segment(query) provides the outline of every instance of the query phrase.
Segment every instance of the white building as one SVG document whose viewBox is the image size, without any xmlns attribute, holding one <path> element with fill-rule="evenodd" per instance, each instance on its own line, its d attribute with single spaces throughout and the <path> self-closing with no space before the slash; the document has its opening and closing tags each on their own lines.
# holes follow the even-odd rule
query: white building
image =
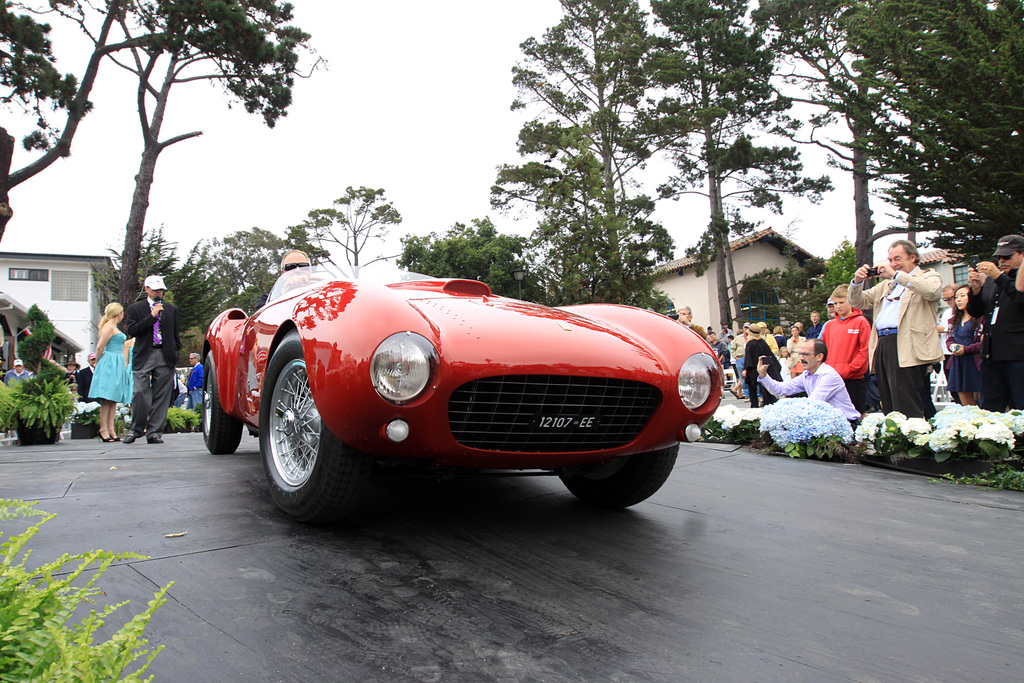
<svg viewBox="0 0 1024 683">
<path fill-rule="evenodd" d="M 719 330 L 721 322 L 729 323 L 733 321 L 719 321 L 719 300 L 717 286 L 717 275 L 718 261 L 713 261 L 702 275 L 696 275 L 696 259 L 690 257 L 675 260 L 657 267 L 655 287 L 671 298 L 677 310 L 687 305 L 693 311 L 693 323 L 705 326 L 710 322 L 714 331 Z M 791 258 L 801 264 L 813 255 L 771 229 L 766 229 L 730 242 L 735 275 L 738 283 L 744 278 L 769 268 L 783 269 Z M 765 304 L 777 303 L 777 293 L 772 292 L 749 292 L 741 304 L 745 320 L 762 321 L 767 320 L 764 310 Z"/>
<path fill-rule="evenodd" d="M 71 356 L 94 349 L 98 334 L 98 324 L 102 314 L 96 283 L 96 273 L 114 267 L 109 257 L 28 253 L 0 252 L 0 325 L 3 335 L 3 367 L 8 369 L 17 353 L 17 341 L 23 337 L 25 312 L 34 303 L 48 315 L 56 330 L 57 338 L 52 346 L 54 360 L 65 363 Z M 86 358 L 82 357 L 77 360 L 83 364 Z"/>
</svg>

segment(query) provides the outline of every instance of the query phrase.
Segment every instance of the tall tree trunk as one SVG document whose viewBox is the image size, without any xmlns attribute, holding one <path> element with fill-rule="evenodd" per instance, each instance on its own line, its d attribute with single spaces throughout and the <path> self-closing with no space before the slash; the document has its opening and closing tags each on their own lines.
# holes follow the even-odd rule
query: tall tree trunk
<svg viewBox="0 0 1024 683">
<path fill-rule="evenodd" d="M 10 171 L 15 143 L 14 138 L 4 128 L 0 127 L 0 241 L 2 239 L 6 226 L 13 215 L 9 202 L 10 176 Z"/>
<path fill-rule="evenodd" d="M 742 312 L 740 298 L 740 292 L 735 271 L 731 248 L 727 249 L 729 283 L 730 285 L 729 291 L 733 305 L 733 316 L 731 320 L 739 320 L 742 316 Z M 724 320 L 721 324 L 727 324 L 731 327 L 730 320 Z"/>
<path fill-rule="evenodd" d="M 730 318 L 730 299 L 727 284 L 727 270 L 729 266 L 730 257 L 728 224 L 725 217 L 721 189 L 720 179 L 714 164 L 709 162 L 708 182 L 709 186 L 709 198 L 711 213 L 710 228 L 713 232 L 715 240 L 716 263 L 716 282 L 718 298 L 720 323 Z"/>
<path fill-rule="evenodd" d="M 874 230 L 875 226 L 869 204 L 869 191 L 868 158 L 865 149 L 864 139 L 866 134 L 866 126 L 856 122 L 850 126 L 852 137 L 852 164 L 855 212 L 855 252 L 858 266 L 865 264 L 872 265 L 874 261 L 873 256 Z"/>
<path fill-rule="evenodd" d="M 146 215 L 149 205 L 149 197 L 154 179 L 155 167 L 160 153 L 174 143 L 200 135 L 201 130 L 177 136 L 160 143 L 159 138 L 171 88 L 175 82 L 175 74 L 178 63 L 176 56 L 169 60 L 161 89 L 155 93 L 155 103 L 151 121 L 147 119 L 146 96 L 150 93 L 148 78 L 155 63 L 155 57 L 151 60 L 140 79 L 137 93 L 140 119 L 143 134 L 144 146 L 128 221 L 126 228 L 125 244 L 121 257 L 121 269 L 118 287 L 118 300 L 126 306 L 133 302 L 141 291 L 140 280 L 138 269 Z"/>
<path fill-rule="evenodd" d="M 136 183 L 126 229 L 124 248 L 121 255 L 121 268 L 118 289 L 118 301 L 126 306 L 135 301 L 141 290 L 138 269 L 146 215 L 149 204 L 149 196 L 153 182 L 156 163 L 161 149 L 159 144 L 147 144 L 143 152 L 139 170 L 135 178 Z"/>
</svg>

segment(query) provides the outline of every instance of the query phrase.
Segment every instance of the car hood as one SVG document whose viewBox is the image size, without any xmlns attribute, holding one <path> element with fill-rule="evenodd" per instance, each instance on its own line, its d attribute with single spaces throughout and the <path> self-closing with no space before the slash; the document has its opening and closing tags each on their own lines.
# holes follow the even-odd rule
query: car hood
<svg viewBox="0 0 1024 683">
<path fill-rule="evenodd" d="M 495 376 L 515 367 L 517 374 L 572 373 L 573 369 L 606 376 L 628 376 L 643 381 L 652 381 L 648 374 L 664 375 L 671 371 L 662 353 L 632 331 L 622 329 L 603 321 L 562 310 L 501 297 L 410 297 L 409 302 L 435 327 L 442 357 L 454 362 L 493 366 Z"/>
</svg>

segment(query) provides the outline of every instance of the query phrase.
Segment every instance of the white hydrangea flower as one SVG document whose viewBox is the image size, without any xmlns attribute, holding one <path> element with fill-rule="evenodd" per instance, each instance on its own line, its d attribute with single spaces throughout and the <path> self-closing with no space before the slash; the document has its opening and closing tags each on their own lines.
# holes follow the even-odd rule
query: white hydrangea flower
<svg viewBox="0 0 1024 683">
<path fill-rule="evenodd" d="M 955 450 L 959 442 L 958 437 L 958 433 L 956 429 L 948 428 L 933 431 L 929 436 L 927 444 L 932 451 L 937 453 Z"/>
<path fill-rule="evenodd" d="M 885 420 L 885 416 L 880 413 L 870 413 L 864 417 L 861 423 L 856 430 L 855 437 L 858 441 L 871 443 L 877 437 L 879 428 Z"/>
<path fill-rule="evenodd" d="M 925 418 L 910 418 L 899 425 L 900 431 L 910 439 L 916 435 L 931 433 L 932 429 L 931 425 Z"/>
<path fill-rule="evenodd" d="M 1000 414 L 999 418 L 1015 435 L 1024 436 L 1024 411 L 1018 410 L 1013 410 L 1006 413 Z"/>
<path fill-rule="evenodd" d="M 979 426 L 976 431 L 975 438 L 981 440 L 987 440 L 1006 445 L 1011 450 L 1014 446 L 1015 438 L 1013 432 L 1004 424 L 996 422 L 992 422 Z"/>
</svg>

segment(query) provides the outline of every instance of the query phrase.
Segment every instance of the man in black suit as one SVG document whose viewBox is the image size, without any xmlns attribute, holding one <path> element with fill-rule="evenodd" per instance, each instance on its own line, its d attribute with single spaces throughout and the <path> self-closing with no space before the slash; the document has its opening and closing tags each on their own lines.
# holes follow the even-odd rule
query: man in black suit
<svg viewBox="0 0 1024 683">
<path fill-rule="evenodd" d="M 95 353 L 88 353 L 88 365 L 83 368 L 78 370 L 75 374 L 79 397 L 83 400 L 89 399 L 93 370 L 96 364 L 97 360 Z"/>
<path fill-rule="evenodd" d="M 181 343 L 179 338 L 178 311 L 176 307 L 162 301 L 166 288 L 162 276 L 150 274 L 144 283 L 147 299 L 132 304 L 126 308 L 126 328 L 128 336 L 136 338 L 133 354 L 133 367 L 134 391 L 132 403 L 132 426 L 123 439 L 123 444 L 130 444 L 145 435 L 148 443 L 163 443 L 162 436 L 175 377 L 175 368 Z"/>
</svg>

